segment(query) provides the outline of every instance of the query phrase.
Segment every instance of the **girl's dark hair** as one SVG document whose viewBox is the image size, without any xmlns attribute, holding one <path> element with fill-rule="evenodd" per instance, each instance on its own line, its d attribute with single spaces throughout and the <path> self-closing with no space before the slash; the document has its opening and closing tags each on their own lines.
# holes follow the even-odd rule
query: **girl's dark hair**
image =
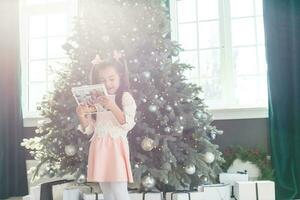
<svg viewBox="0 0 300 200">
<path fill-rule="evenodd" d="M 100 70 L 105 68 L 112 67 L 116 70 L 120 77 L 120 85 L 117 91 L 116 92 L 115 100 L 120 109 L 123 110 L 122 101 L 122 97 L 124 92 L 129 92 L 129 86 L 130 88 L 129 81 L 129 76 L 127 66 L 125 61 L 121 62 L 122 61 L 118 61 L 112 60 L 114 61 L 106 61 L 102 62 L 99 64 L 93 65 L 93 66 L 90 73 L 90 83 L 93 84 L 98 84 L 99 82 L 99 74 Z"/>
</svg>

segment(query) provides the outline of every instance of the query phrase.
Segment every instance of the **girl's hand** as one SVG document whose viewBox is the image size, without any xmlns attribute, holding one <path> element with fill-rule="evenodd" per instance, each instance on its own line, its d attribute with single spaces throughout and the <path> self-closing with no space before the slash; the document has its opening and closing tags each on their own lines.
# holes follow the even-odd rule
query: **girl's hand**
<svg viewBox="0 0 300 200">
<path fill-rule="evenodd" d="M 101 104 L 104 108 L 111 110 L 116 106 L 115 102 L 105 96 L 100 96 L 97 98 L 97 102 Z"/>
<path fill-rule="evenodd" d="M 76 109 L 76 114 L 77 112 L 78 117 L 85 117 L 86 114 L 89 113 L 95 109 L 96 108 L 91 108 L 93 107 L 86 105 L 88 104 L 80 104 L 82 105 L 78 105 Z"/>
</svg>

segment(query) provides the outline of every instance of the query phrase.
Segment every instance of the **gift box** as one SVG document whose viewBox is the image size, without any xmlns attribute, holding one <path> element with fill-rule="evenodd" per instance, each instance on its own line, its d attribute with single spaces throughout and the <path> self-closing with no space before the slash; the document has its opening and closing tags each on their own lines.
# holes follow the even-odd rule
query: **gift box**
<svg viewBox="0 0 300 200">
<path fill-rule="evenodd" d="M 83 193 L 91 193 L 93 191 L 92 187 L 91 187 L 87 185 L 73 185 L 75 186 L 68 187 L 64 189 L 63 196 L 63 200 L 81 200 L 83 195 Z"/>
<path fill-rule="evenodd" d="M 234 195 L 237 200 L 275 200 L 275 187 L 274 182 L 270 181 L 250 181 L 248 182 L 236 182 L 234 188 Z"/>
<path fill-rule="evenodd" d="M 68 180 L 64 179 L 62 180 L 58 180 L 44 183 L 40 185 L 40 199 L 47 200 L 61 200 L 63 197 L 63 192 L 64 188 L 74 184 L 73 180 Z"/>
<path fill-rule="evenodd" d="M 249 175 L 246 173 L 220 173 L 219 176 L 219 181 L 220 183 L 229 184 L 233 186 L 235 182 L 240 181 L 249 181 Z"/>
<path fill-rule="evenodd" d="M 231 185 L 229 184 L 212 184 L 210 185 L 205 185 L 199 188 L 198 187 L 198 191 L 202 191 L 204 194 L 204 199 L 207 200 L 230 200 L 231 196 Z"/>
<path fill-rule="evenodd" d="M 239 182 L 235 182 L 234 189 L 234 197 L 238 200 L 256 200 L 256 186 L 255 182 L 249 181 L 237 181 Z"/>
<path fill-rule="evenodd" d="M 129 194 L 130 200 L 161 200 L 165 199 L 163 197 L 163 193 L 161 192 L 141 192 L 143 193 L 137 192 L 129 192 Z"/>
<path fill-rule="evenodd" d="M 174 192 L 167 192 L 166 195 L 166 200 L 205 200 L 204 192 L 192 191 L 176 191 Z"/>
<path fill-rule="evenodd" d="M 29 197 L 30 195 L 30 200 L 40 200 L 40 196 L 41 186 L 39 185 L 31 187 L 30 186 Z"/>
<path fill-rule="evenodd" d="M 30 197 L 30 195 L 26 195 L 28 196 L 24 196 L 23 195 L 22 200 L 31 200 Z"/>
<path fill-rule="evenodd" d="M 256 181 L 256 188 L 259 199 L 260 200 L 275 200 L 275 185 L 273 181 Z"/>
<path fill-rule="evenodd" d="M 104 198 L 103 194 L 99 193 L 83 193 L 83 200 L 104 200 Z"/>
</svg>

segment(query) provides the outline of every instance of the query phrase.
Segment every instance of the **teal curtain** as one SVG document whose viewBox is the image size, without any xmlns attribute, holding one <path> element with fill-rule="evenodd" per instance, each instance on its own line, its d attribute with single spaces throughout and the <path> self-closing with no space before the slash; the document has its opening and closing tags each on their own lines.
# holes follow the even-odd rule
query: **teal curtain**
<svg viewBox="0 0 300 200">
<path fill-rule="evenodd" d="M 23 196 L 28 194 L 28 190 L 24 150 L 19 146 L 23 135 L 23 123 L 21 105 L 21 79 L 20 66 L 19 43 L 19 6 L 17 0 L 1 0 L 0 3 L 0 199 L 4 199 L 13 196 Z"/>
<path fill-rule="evenodd" d="M 264 22 L 265 28 L 266 50 L 268 69 L 269 101 L 269 113 L 270 139 L 272 155 L 272 160 L 275 171 L 276 187 L 276 191 L 277 199 L 296 199 L 300 198 L 300 0 L 264 0 Z"/>
</svg>

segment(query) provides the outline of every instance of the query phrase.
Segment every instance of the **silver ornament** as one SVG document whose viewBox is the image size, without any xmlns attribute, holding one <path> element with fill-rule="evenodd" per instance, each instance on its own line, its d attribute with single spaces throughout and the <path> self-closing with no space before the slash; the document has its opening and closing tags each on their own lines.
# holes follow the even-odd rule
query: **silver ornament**
<svg viewBox="0 0 300 200">
<path fill-rule="evenodd" d="M 150 78 L 151 74 L 150 72 L 146 71 L 144 73 L 143 71 L 143 76 L 146 78 Z"/>
<path fill-rule="evenodd" d="M 196 170 L 196 169 L 195 165 L 191 164 L 190 164 L 186 166 L 185 167 L 185 173 L 186 173 L 190 175 L 194 174 Z"/>
<path fill-rule="evenodd" d="M 150 112 L 156 112 L 157 110 L 157 106 L 155 105 L 150 105 L 149 108 L 148 108 Z"/>
<path fill-rule="evenodd" d="M 216 134 L 214 133 L 210 133 L 210 137 L 213 141 L 216 137 Z"/>
<path fill-rule="evenodd" d="M 143 150 L 147 151 L 151 151 L 154 147 L 154 140 L 150 138 L 146 137 L 142 140 L 141 146 Z"/>
<path fill-rule="evenodd" d="M 169 133 L 171 130 L 171 128 L 170 127 L 166 127 L 165 126 L 164 131 Z"/>
<path fill-rule="evenodd" d="M 148 190 L 154 187 L 156 183 L 156 182 L 153 176 L 149 175 L 147 175 L 143 177 L 142 180 L 142 184 L 144 188 Z"/>
<path fill-rule="evenodd" d="M 167 105 L 166 108 L 167 111 L 171 111 L 172 109 L 173 108 L 169 105 Z"/>
<path fill-rule="evenodd" d="M 215 158 L 215 155 L 214 154 L 210 152 L 206 152 L 203 156 L 204 157 L 204 161 L 209 164 L 213 162 L 214 162 Z"/>
<path fill-rule="evenodd" d="M 208 182 L 208 177 L 204 175 L 200 175 L 199 178 L 199 185 L 204 185 L 208 184 L 209 180 Z"/>
<path fill-rule="evenodd" d="M 77 183 L 82 184 L 86 182 L 86 175 L 85 174 L 81 174 L 76 180 Z"/>
<path fill-rule="evenodd" d="M 73 145 L 66 145 L 65 148 L 65 152 L 67 156 L 73 156 L 76 154 L 76 150 L 77 151 L 75 146 Z"/>
</svg>

